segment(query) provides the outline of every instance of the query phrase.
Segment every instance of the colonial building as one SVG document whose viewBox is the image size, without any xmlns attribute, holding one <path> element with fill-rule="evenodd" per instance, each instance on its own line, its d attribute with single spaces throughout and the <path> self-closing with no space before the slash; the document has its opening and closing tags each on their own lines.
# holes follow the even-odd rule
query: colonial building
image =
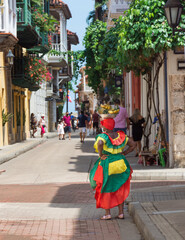
<svg viewBox="0 0 185 240">
<path fill-rule="evenodd" d="M 167 141 L 169 145 L 168 154 L 169 152 L 168 167 L 184 167 L 185 165 L 185 117 L 185 100 L 184 96 L 185 92 L 185 74 L 184 53 L 184 49 L 177 49 L 174 51 L 168 51 L 165 56 L 165 61 L 159 72 L 159 100 L 156 93 L 154 95 L 154 101 L 159 107 L 159 111 L 162 116 L 162 120 Z M 147 118 L 148 112 L 148 108 L 147 104 L 149 100 L 147 96 L 149 88 L 145 80 L 145 76 L 136 77 L 132 72 L 128 73 L 124 73 L 123 79 L 124 87 L 123 92 L 125 100 L 125 105 L 129 114 L 132 115 L 134 109 L 139 108 L 143 116 Z M 112 27 L 112 19 L 117 17 L 125 11 L 128 6 L 128 1 L 120 0 L 109 0 L 108 3 L 107 19 L 108 27 Z M 149 139 L 149 145 L 155 144 L 156 133 L 158 135 L 158 124 L 152 124 L 156 116 L 154 109 L 154 105 L 151 100 L 150 110 L 151 108 L 151 127 L 146 127 L 146 133 L 151 132 Z M 154 63 L 151 75 L 154 76 L 156 67 L 156 63 Z M 159 147 L 164 144 L 160 142 Z"/>
<path fill-rule="evenodd" d="M 0 146 L 6 145 L 10 143 L 12 138 L 13 130 L 13 120 L 11 119 L 5 123 L 5 116 L 10 113 L 13 113 L 12 98 L 12 93 L 11 70 L 11 66 L 8 64 L 7 57 L 9 50 L 13 51 L 15 45 L 18 41 L 17 36 L 17 30 L 16 7 L 16 0 L 11 0 L 9 1 L 1 1 L 0 6 L 0 62 Z M 4 115 L 2 120 L 2 112 Z"/>
<path fill-rule="evenodd" d="M 66 53 L 71 50 L 71 45 L 75 44 L 75 45 L 79 43 L 77 35 L 67 30 L 67 20 L 72 17 L 70 10 L 67 4 L 60 0 L 50 0 L 50 14 L 54 16 L 57 19 L 59 23 L 56 27 L 56 31 L 51 36 L 51 43 L 52 49 L 49 55 L 48 55 L 43 58 L 47 61 L 54 80 L 46 85 L 47 92 L 46 101 L 48 101 L 48 127 L 49 131 L 54 131 L 56 127 L 56 124 L 58 120 L 58 107 L 63 104 L 64 100 L 63 98 L 64 94 L 62 92 L 68 90 L 62 86 L 68 82 L 71 81 L 73 73 L 72 70 L 72 63 L 70 60 L 71 56 Z"/>
<path fill-rule="evenodd" d="M 80 82 L 80 84 L 76 87 L 78 88 L 75 93 L 76 95 L 76 100 L 75 102 L 76 106 L 76 110 L 80 112 L 82 110 L 83 110 L 92 114 L 93 114 L 94 111 L 97 105 L 97 99 L 96 95 L 91 87 L 88 86 L 88 75 L 85 74 L 85 71 L 86 67 L 82 67 L 80 70 L 81 77 Z"/>
<path fill-rule="evenodd" d="M 34 18 L 34 14 L 38 14 L 35 9 L 34 13 L 33 8 L 30 1 L 24 0 L 21 2 L 17 2 L 17 35 L 19 40 L 14 50 L 15 59 L 14 64 L 12 71 L 12 75 L 13 91 L 12 95 L 13 113 L 13 131 L 12 142 L 20 141 L 25 139 L 30 136 L 30 100 L 33 92 L 37 91 L 42 87 L 39 80 L 35 76 L 36 69 L 36 65 L 41 64 L 40 55 L 43 55 L 49 51 L 48 40 L 48 33 Z M 49 4 L 47 0 L 43 0 L 43 11 L 48 14 L 49 12 Z M 32 74 L 27 70 L 35 69 Z"/>
</svg>

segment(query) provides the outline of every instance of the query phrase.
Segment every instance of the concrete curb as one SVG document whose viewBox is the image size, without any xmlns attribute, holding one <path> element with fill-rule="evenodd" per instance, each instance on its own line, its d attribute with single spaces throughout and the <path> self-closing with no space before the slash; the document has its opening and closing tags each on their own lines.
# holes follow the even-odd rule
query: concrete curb
<svg viewBox="0 0 185 240">
<path fill-rule="evenodd" d="M 156 169 L 152 170 L 148 169 L 144 170 L 134 170 L 134 171 L 132 175 L 132 180 L 185 180 L 185 169 L 181 169 L 180 168 L 176 169 Z"/>
<path fill-rule="evenodd" d="M 165 240 L 165 238 L 157 228 L 151 220 L 147 214 L 144 210 L 139 202 L 131 202 L 133 203 L 129 203 L 128 208 L 129 213 L 132 217 L 140 232 L 145 240 Z"/>
</svg>

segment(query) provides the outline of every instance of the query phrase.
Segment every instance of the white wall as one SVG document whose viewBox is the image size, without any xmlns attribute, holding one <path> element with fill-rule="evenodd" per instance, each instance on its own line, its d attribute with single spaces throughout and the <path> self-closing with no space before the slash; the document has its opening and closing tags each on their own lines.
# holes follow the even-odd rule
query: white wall
<svg viewBox="0 0 185 240">
<path fill-rule="evenodd" d="M 46 83 L 43 83 L 41 89 L 37 90 L 39 91 L 33 92 L 31 93 L 30 106 L 30 114 L 33 113 L 34 113 L 38 121 L 40 120 L 42 114 L 46 115 L 45 116 L 46 125 L 48 125 L 48 103 L 49 102 L 45 101 L 46 93 Z M 38 133 L 36 134 L 39 134 L 39 130 Z"/>
<path fill-rule="evenodd" d="M 0 32 L 8 33 L 12 33 L 16 38 L 17 36 L 17 28 L 16 11 L 16 0 L 5 0 L 0 6 Z"/>
</svg>

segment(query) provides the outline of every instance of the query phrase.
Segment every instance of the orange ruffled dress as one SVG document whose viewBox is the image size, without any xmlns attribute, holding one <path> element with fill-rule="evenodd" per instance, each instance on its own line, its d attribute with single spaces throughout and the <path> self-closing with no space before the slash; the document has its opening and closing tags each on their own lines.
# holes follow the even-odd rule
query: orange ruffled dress
<svg viewBox="0 0 185 240">
<path fill-rule="evenodd" d="M 96 152 L 98 152 L 98 143 L 100 139 L 104 142 L 103 149 L 103 154 L 107 154 L 107 159 L 105 160 L 98 159 L 95 163 L 90 173 L 90 183 L 92 188 L 96 190 L 95 195 L 96 203 L 96 207 L 99 208 L 108 209 L 112 208 L 121 204 L 125 201 L 129 194 L 130 190 L 130 182 L 131 178 L 132 170 L 129 164 L 124 155 L 121 154 L 127 143 L 128 138 L 123 131 L 118 131 L 118 137 L 115 139 L 113 139 L 106 133 L 99 134 L 96 138 L 96 141 L 94 145 Z"/>
</svg>

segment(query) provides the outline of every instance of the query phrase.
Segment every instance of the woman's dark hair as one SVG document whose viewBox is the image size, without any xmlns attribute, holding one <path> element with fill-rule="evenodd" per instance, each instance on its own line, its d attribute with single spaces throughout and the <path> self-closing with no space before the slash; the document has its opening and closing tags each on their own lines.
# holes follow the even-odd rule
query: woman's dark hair
<svg viewBox="0 0 185 240">
<path fill-rule="evenodd" d="M 81 115 L 84 115 L 84 111 L 81 111 Z"/>
<path fill-rule="evenodd" d="M 114 103 L 115 101 L 115 105 L 116 104 L 120 105 L 120 100 L 119 99 L 115 99 Z"/>
</svg>

